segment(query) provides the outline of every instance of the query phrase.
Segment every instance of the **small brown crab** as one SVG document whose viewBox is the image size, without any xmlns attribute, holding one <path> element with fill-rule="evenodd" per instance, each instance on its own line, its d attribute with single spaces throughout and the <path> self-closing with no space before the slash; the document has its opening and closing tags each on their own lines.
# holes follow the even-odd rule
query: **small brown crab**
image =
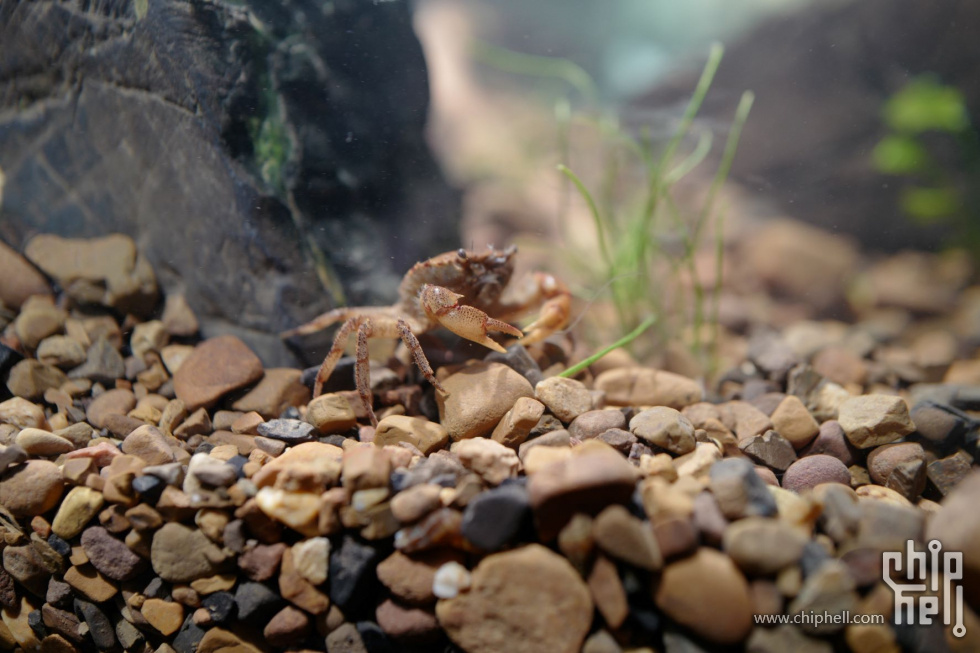
<svg viewBox="0 0 980 653">
<path fill-rule="evenodd" d="M 515 289 L 506 290 L 513 274 L 516 245 L 505 249 L 475 252 L 462 249 L 442 254 L 414 265 L 403 278 L 399 288 L 399 299 L 394 305 L 382 307 L 344 307 L 334 309 L 301 326 L 282 334 L 283 338 L 320 331 L 333 324 L 343 321 L 317 374 L 313 394 L 317 397 L 336 366 L 352 333 L 357 332 L 355 381 L 358 392 L 373 425 L 378 423 L 372 407 L 367 342 L 368 338 L 400 338 L 408 349 L 427 380 L 440 392 L 448 395 L 437 379 L 415 335 L 443 326 L 460 336 L 500 352 L 506 350 L 488 336 L 492 331 L 520 338 L 519 343 L 530 344 L 541 341 L 567 324 L 570 310 L 570 296 L 566 287 L 552 276 L 544 273 L 532 273 Z M 540 317 L 522 331 L 504 321 L 526 312 L 536 305 L 541 305 Z"/>
</svg>

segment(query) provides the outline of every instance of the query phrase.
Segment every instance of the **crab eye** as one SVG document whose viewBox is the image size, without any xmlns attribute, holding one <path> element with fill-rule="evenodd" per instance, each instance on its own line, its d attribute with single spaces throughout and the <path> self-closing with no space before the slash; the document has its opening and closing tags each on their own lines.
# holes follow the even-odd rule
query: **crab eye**
<svg viewBox="0 0 980 653">
<path fill-rule="evenodd" d="M 460 259 L 465 260 L 467 259 L 467 253 L 465 249 L 461 248 L 460 247 L 457 251 L 457 255 Z"/>
</svg>

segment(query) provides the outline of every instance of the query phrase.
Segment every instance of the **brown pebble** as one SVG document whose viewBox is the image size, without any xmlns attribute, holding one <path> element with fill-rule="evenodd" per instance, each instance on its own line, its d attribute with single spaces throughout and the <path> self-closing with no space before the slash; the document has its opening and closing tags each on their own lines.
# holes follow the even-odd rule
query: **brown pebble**
<svg viewBox="0 0 980 653">
<path fill-rule="evenodd" d="M 23 464 L 7 470 L 0 478 L 0 503 L 16 517 L 31 517 L 47 512 L 55 507 L 62 495 L 64 484 L 59 466 L 51 462 L 42 460 L 30 460 Z"/>
<path fill-rule="evenodd" d="M 183 363 L 174 375 L 174 390 L 177 397 L 184 401 L 188 411 L 194 411 L 203 406 L 211 406 L 221 397 L 229 392 L 245 387 L 259 380 L 263 374 L 262 361 L 239 339 L 231 334 L 209 339 L 199 344 Z"/>
<path fill-rule="evenodd" d="M 454 441 L 489 435 L 496 425 L 520 397 L 533 397 L 533 387 L 523 376 L 506 365 L 481 361 L 470 365 L 449 376 L 441 382 L 448 395 L 436 392 L 436 400 L 441 424 L 446 428 Z"/>
<path fill-rule="evenodd" d="M 823 483 L 835 482 L 850 485 L 850 473 L 845 465 L 839 459 L 823 454 L 816 454 L 799 459 L 788 468 L 782 479 L 782 487 L 799 493 Z"/>
</svg>

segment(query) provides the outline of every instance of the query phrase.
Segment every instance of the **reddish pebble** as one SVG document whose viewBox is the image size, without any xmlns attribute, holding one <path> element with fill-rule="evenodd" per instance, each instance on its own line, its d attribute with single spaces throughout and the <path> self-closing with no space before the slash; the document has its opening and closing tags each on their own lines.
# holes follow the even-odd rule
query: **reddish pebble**
<svg viewBox="0 0 980 653">
<path fill-rule="evenodd" d="M 798 492 L 802 492 L 822 483 L 835 482 L 850 485 L 850 473 L 844 463 L 834 457 L 823 454 L 816 454 L 799 459 L 788 468 L 783 477 L 783 488 Z"/>
</svg>

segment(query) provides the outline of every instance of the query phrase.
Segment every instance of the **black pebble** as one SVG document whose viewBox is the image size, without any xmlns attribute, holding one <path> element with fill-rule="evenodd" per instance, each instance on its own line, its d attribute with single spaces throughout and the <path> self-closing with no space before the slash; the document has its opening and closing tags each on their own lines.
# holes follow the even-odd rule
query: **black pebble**
<svg viewBox="0 0 980 653">
<path fill-rule="evenodd" d="M 0 401 L 5 400 L 12 397 L 6 383 L 11 368 L 21 361 L 24 357 L 13 349 L 0 343 Z"/>
<path fill-rule="evenodd" d="M 72 550 L 70 544 L 60 537 L 53 533 L 47 538 L 47 543 L 60 555 L 64 557 L 71 555 Z"/>
<path fill-rule="evenodd" d="M 498 551 L 514 539 L 524 530 L 531 526 L 531 511 L 527 492 L 525 488 L 517 483 L 499 487 L 483 492 L 470 501 L 464 510 L 461 529 L 465 538 L 474 545 L 486 551 Z"/>
<path fill-rule="evenodd" d="M 343 538 L 341 545 L 330 555 L 329 574 L 329 598 L 345 612 L 351 611 L 372 594 L 368 585 L 374 581 L 374 571 L 377 563 L 378 551 L 371 545 L 362 543 L 348 535 Z"/>
<path fill-rule="evenodd" d="M 95 604 L 76 598 L 74 602 L 74 610 L 76 615 L 89 626 L 89 634 L 98 650 L 110 650 L 117 644 L 113 626 L 107 616 Z"/>
<path fill-rule="evenodd" d="M 199 644 L 206 632 L 194 623 L 192 616 L 188 616 L 172 642 L 171 645 L 178 653 L 196 653 Z"/>
<path fill-rule="evenodd" d="M 262 583 L 254 582 L 244 582 L 239 584 L 234 596 L 235 603 L 237 607 L 238 619 L 243 622 L 250 621 L 254 619 L 265 620 L 277 611 L 282 601 L 279 595 Z"/>
<path fill-rule="evenodd" d="M 244 477 L 244 473 L 243 469 L 244 465 L 248 462 L 247 458 L 239 454 L 227 460 L 227 464 L 231 465 L 236 471 L 238 478 Z"/>
<path fill-rule="evenodd" d="M 386 635 L 377 623 L 366 621 L 360 621 L 355 624 L 362 641 L 368 653 L 392 653 L 394 649 L 391 644 Z"/>
<path fill-rule="evenodd" d="M 203 442 L 194 449 L 194 454 L 205 453 L 203 454 L 208 454 L 214 449 L 215 445 L 207 442 Z"/>
<path fill-rule="evenodd" d="M 235 616 L 236 608 L 236 599 L 231 593 L 224 591 L 219 591 L 206 596 L 202 601 L 203 607 L 207 608 L 213 621 L 219 625 L 223 624 L 231 619 Z"/>
<path fill-rule="evenodd" d="M 497 362 L 508 366 L 523 376 L 531 383 L 532 387 L 536 386 L 543 378 L 542 370 L 538 364 L 528 353 L 525 347 L 519 344 L 515 344 L 507 348 L 506 352 L 491 352 L 483 359 L 488 362 Z"/>
<path fill-rule="evenodd" d="M 141 498 L 148 502 L 155 503 L 159 498 L 165 486 L 165 482 L 158 477 L 147 474 L 133 478 L 132 485 L 133 490 L 139 494 Z"/>
<path fill-rule="evenodd" d="M 28 615 L 28 624 L 29 626 L 38 638 L 43 640 L 48 634 L 47 629 L 43 622 L 41 610 L 32 610 Z"/>
</svg>

